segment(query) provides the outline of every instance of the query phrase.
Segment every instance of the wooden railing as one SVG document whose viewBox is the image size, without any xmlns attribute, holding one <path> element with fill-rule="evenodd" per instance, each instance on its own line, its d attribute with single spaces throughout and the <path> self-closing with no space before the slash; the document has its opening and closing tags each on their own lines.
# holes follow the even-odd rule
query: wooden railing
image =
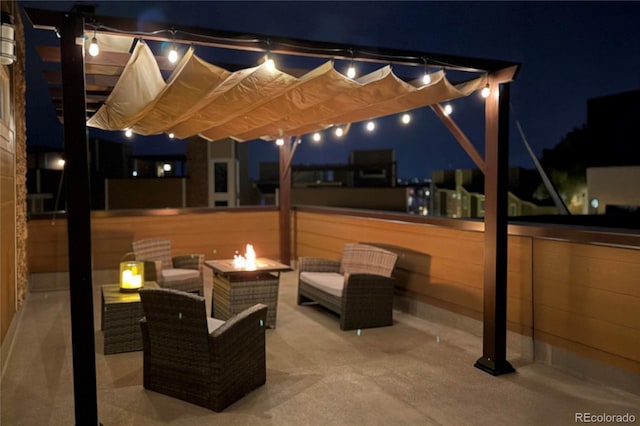
<svg viewBox="0 0 640 426">
<path fill-rule="evenodd" d="M 509 226 L 508 277 L 508 328 L 513 331 L 590 358 L 640 374 L 640 234 L 634 233 L 521 224 Z M 385 245 L 401 252 L 396 275 L 398 294 L 476 319 L 482 320 L 483 256 L 483 222 L 467 221 L 345 209 L 298 207 L 292 211 L 292 259 L 302 256 L 317 256 L 338 259 L 344 243 L 360 241 Z M 160 236 L 170 238 L 174 254 L 205 253 L 206 259 L 227 258 L 250 241 L 261 256 L 279 258 L 278 211 L 274 208 L 244 208 L 240 209 L 200 209 L 94 213 L 92 217 L 92 241 L 94 269 L 114 269 L 135 239 Z M 33 218 L 29 223 L 29 265 L 31 273 L 67 270 L 66 220 L 47 218 Z"/>
</svg>

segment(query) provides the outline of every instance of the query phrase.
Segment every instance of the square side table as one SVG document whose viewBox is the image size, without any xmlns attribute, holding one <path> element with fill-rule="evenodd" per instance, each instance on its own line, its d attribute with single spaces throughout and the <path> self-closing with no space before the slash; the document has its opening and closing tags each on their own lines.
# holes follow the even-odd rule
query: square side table
<svg viewBox="0 0 640 426">
<path fill-rule="evenodd" d="M 104 336 L 104 354 L 113 354 L 117 353 L 142 350 L 142 336 L 139 321 L 144 316 L 138 292 L 130 293 L 120 293 L 118 284 L 111 284 L 102 286 L 101 311 L 101 326 Z M 144 284 L 144 288 L 159 288 L 158 283 L 149 281 Z"/>
</svg>

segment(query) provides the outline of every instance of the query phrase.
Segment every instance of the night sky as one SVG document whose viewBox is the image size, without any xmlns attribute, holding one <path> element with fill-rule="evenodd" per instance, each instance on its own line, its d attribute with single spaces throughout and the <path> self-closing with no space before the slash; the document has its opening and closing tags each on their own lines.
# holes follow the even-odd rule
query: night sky
<svg viewBox="0 0 640 426">
<path fill-rule="evenodd" d="M 591 98 L 640 89 L 640 3 L 634 2 L 249 2 L 162 1 L 111 2 L 96 2 L 98 15 L 116 16 L 256 34 L 359 45 L 434 52 L 519 62 L 523 67 L 512 86 L 510 165 L 532 168 L 533 164 L 525 150 L 514 122 L 518 119 L 537 156 L 541 156 L 543 148 L 552 148 L 571 130 L 586 122 L 586 101 Z M 430 109 L 414 110 L 411 126 L 400 126 L 397 116 L 379 120 L 374 134 L 365 134 L 361 124 L 354 125 L 346 138 L 339 141 L 327 135 L 320 145 L 305 137 L 293 163 L 347 163 L 349 151 L 365 149 L 395 149 L 400 178 L 429 177 L 432 170 L 475 166 Z M 62 127 L 57 121 L 42 72 L 43 66 L 33 48 L 35 40 L 54 36 L 48 32 L 27 29 L 28 57 L 27 85 L 28 143 L 34 145 L 62 146 Z M 473 96 L 455 103 L 452 117 L 482 153 L 484 127 L 482 98 Z M 133 144 L 135 155 L 184 153 L 184 142 L 169 139 L 165 136 L 151 137 L 136 136 L 126 142 Z M 256 179 L 259 161 L 277 161 L 277 149 L 271 142 L 250 142 L 250 176 Z M 69 10 L 74 2 L 20 1 L 20 6 L 57 10 Z M 95 132 L 91 135 L 122 141 L 126 139 L 120 132 Z M 203 56 L 205 48 L 196 48 L 196 54 Z M 417 79 L 423 72 L 419 67 L 415 69 Z"/>
</svg>

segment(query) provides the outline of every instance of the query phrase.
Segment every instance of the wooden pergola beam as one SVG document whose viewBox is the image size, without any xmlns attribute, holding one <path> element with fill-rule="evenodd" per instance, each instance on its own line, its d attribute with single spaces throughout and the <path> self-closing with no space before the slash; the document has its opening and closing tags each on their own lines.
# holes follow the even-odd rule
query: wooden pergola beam
<svg viewBox="0 0 640 426">
<path fill-rule="evenodd" d="M 473 145 L 461 129 L 457 125 L 450 116 L 446 114 L 443 108 L 440 104 L 434 104 L 430 107 L 447 128 L 480 170 L 485 174 L 485 162 L 481 155 L 477 151 Z"/>
</svg>

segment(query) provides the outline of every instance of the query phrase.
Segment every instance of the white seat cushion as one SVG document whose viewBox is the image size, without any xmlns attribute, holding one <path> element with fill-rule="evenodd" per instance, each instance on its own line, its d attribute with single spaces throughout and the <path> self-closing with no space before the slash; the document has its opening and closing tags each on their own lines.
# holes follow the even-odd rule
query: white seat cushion
<svg viewBox="0 0 640 426">
<path fill-rule="evenodd" d="M 197 278 L 199 280 L 200 274 L 199 270 L 193 269 L 183 269 L 174 268 L 170 269 L 162 269 L 162 275 L 165 282 L 179 281 Z"/>
<path fill-rule="evenodd" d="M 209 334 L 210 334 L 219 327 L 226 322 L 215 318 L 207 317 L 207 325 Z"/>
<path fill-rule="evenodd" d="M 323 291 L 337 297 L 342 297 L 344 282 L 344 276 L 338 273 L 324 272 L 301 272 L 300 279 L 306 283 Z"/>
</svg>

